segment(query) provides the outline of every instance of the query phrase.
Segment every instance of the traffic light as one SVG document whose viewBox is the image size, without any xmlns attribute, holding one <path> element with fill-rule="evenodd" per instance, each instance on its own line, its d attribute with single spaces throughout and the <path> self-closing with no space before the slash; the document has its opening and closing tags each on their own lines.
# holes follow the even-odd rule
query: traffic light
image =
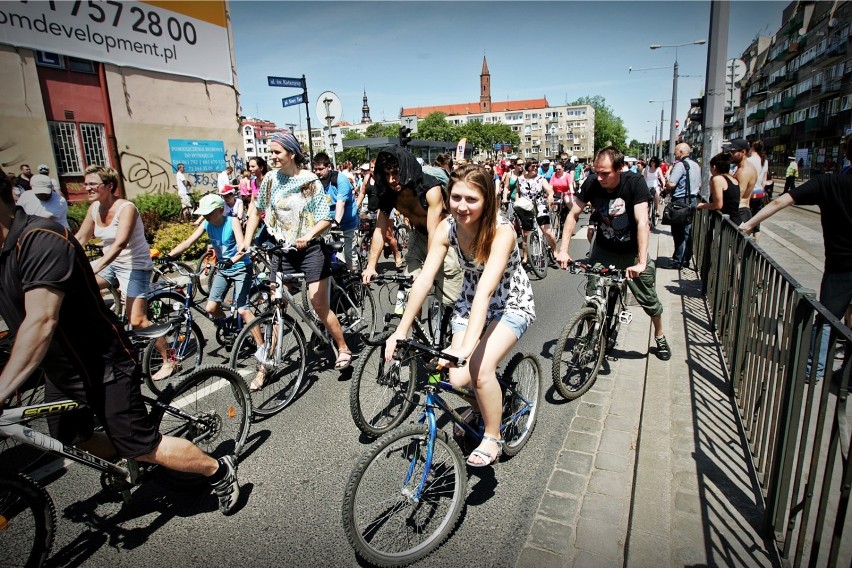
<svg viewBox="0 0 852 568">
<path fill-rule="evenodd" d="M 691 99 L 690 103 L 691 107 L 689 112 L 688 117 L 693 123 L 703 124 L 704 116 L 704 110 L 705 100 L 704 95 L 700 97 Z"/>
<path fill-rule="evenodd" d="M 401 147 L 406 148 L 412 140 L 410 135 L 412 131 L 411 128 L 404 126 L 400 126 L 399 133 L 399 143 Z"/>
</svg>

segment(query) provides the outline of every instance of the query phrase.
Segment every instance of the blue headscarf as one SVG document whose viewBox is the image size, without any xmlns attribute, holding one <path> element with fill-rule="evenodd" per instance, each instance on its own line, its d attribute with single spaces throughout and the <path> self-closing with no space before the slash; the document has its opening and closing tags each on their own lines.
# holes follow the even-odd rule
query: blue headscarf
<svg viewBox="0 0 852 568">
<path fill-rule="evenodd" d="M 275 142 L 282 146 L 286 150 L 294 154 L 297 161 L 301 165 L 304 161 L 304 157 L 299 143 L 293 134 L 289 132 L 275 132 L 269 137 L 268 142 L 270 143 Z"/>
</svg>

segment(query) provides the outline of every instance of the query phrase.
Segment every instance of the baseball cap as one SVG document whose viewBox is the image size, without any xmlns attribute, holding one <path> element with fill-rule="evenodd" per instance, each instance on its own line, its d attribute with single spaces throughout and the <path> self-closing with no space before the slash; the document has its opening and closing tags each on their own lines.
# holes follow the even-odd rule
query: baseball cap
<svg viewBox="0 0 852 568">
<path fill-rule="evenodd" d="M 550 164 L 550 161 L 548 159 L 544 159 L 541 163 L 542 165 L 546 165 Z"/>
<path fill-rule="evenodd" d="M 788 156 L 787 160 L 796 160 L 795 156 Z"/>
<path fill-rule="evenodd" d="M 369 171 L 370 167 L 370 166 L 369 162 L 364 162 L 360 167 L 361 170 L 364 171 Z"/>
<path fill-rule="evenodd" d="M 49 195 L 52 191 L 52 187 L 50 179 L 48 176 L 40 174 L 35 174 L 30 179 L 30 186 L 32 191 L 37 195 Z"/>
<path fill-rule="evenodd" d="M 202 197 L 198 208 L 193 213 L 197 215 L 206 215 L 211 213 L 218 208 L 224 207 L 224 201 L 221 196 L 214 194 L 209 194 Z"/>
<path fill-rule="evenodd" d="M 745 151 L 749 150 L 750 146 L 747 140 L 742 138 L 738 138 L 731 141 L 727 144 L 723 144 L 722 149 L 726 151 Z"/>
<path fill-rule="evenodd" d="M 49 166 L 45 164 L 42 164 L 38 165 L 37 170 L 40 174 L 48 174 L 49 170 Z"/>
<path fill-rule="evenodd" d="M 231 185 L 225 185 L 222 190 L 218 191 L 220 195 L 225 195 L 235 193 L 237 186 Z"/>
</svg>

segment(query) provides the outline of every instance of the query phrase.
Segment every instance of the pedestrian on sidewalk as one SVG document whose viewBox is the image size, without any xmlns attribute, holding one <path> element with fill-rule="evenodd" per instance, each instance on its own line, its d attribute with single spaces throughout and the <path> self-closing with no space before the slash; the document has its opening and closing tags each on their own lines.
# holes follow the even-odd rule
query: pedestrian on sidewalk
<svg viewBox="0 0 852 568">
<path fill-rule="evenodd" d="M 654 329 L 657 348 L 656 356 L 664 361 L 671 359 L 671 351 L 664 333 L 662 319 L 663 307 L 658 298 L 656 290 L 655 265 L 648 252 L 650 233 L 648 206 L 650 195 L 645 181 L 641 175 L 630 172 L 621 172 L 625 156 L 614 147 L 610 146 L 599 151 L 594 161 L 595 173 L 589 176 L 576 195 L 566 220 L 557 260 L 561 268 L 567 268 L 572 261 L 569 251 L 569 247 L 576 223 L 587 203 L 591 203 L 599 215 L 597 232 L 590 256 L 591 264 L 599 263 L 626 270 L 629 286 L 638 303 L 651 318 Z"/>
<path fill-rule="evenodd" d="M 701 185 L 701 170 L 699 165 L 690 158 L 691 148 L 687 143 L 680 143 L 675 148 L 675 154 L 677 161 L 671 169 L 666 187 L 672 191 L 671 202 L 689 205 L 692 209 L 696 208 Z M 692 256 L 692 222 L 691 216 L 686 224 L 678 224 L 672 223 L 671 228 L 675 251 L 671 261 L 674 268 L 688 267 Z"/>
<path fill-rule="evenodd" d="M 747 155 L 751 145 L 744 139 L 735 139 L 728 144 L 723 146 L 722 150 L 731 153 L 731 162 L 737 167 L 734 176 L 739 184 L 741 192 L 739 206 L 737 213 L 731 217 L 732 222 L 737 226 L 751 218 L 752 214 L 750 205 L 752 193 L 758 178 L 758 172 L 754 165 L 749 161 Z"/>
<path fill-rule="evenodd" d="M 788 156 L 788 165 L 785 173 L 786 179 L 783 194 L 785 194 L 795 187 L 795 182 L 798 176 L 799 168 L 795 156 Z"/>
<path fill-rule="evenodd" d="M 754 226 L 790 205 L 816 205 L 820 207 L 825 251 L 825 266 L 820 289 L 819 301 L 838 319 L 842 319 L 852 300 L 852 233 L 848 230 L 852 220 L 852 173 L 818 175 L 798 187 L 794 187 L 766 206 L 753 218 L 739 226 L 740 231 L 749 235 L 753 230 Z M 823 377 L 829 336 L 827 325 L 823 331 L 816 371 L 817 378 Z M 852 161 L 852 134 L 846 136 L 841 148 L 842 153 Z"/>
<path fill-rule="evenodd" d="M 756 215 L 762 208 L 764 204 L 765 191 L 765 187 L 769 163 L 764 153 L 762 141 L 757 140 L 751 143 L 751 148 L 747 158 L 757 171 L 757 178 L 750 197 L 749 205 L 750 211 L 752 216 Z M 759 241 L 759 224 L 755 225 L 753 234 L 756 241 Z"/>
</svg>

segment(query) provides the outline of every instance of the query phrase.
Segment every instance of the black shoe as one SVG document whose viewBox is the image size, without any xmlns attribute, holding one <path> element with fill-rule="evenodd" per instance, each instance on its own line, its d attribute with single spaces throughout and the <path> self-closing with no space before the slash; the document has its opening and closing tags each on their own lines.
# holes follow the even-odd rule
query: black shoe
<svg viewBox="0 0 852 568">
<path fill-rule="evenodd" d="M 667 361 L 671 359 L 672 354 L 669 345 L 664 335 L 660 337 L 655 337 L 657 347 L 657 351 L 656 355 L 660 360 Z"/>
<path fill-rule="evenodd" d="M 219 481 L 211 483 L 211 487 L 216 494 L 219 500 L 219 509 L 223 514 L 228 515 L 236 505 L 239 499 L 240 489 L 237 478 L 236 456 L 228 455 L 218 459 L 221 468 L 226 468 L 225 474 Z"/>
<path fill-rule="evenodd" d="M 676 260 L 672 260 L 669 265 L 669 268 L 678 270 L 682 267 L 682 263 Z"/>
</svg>

